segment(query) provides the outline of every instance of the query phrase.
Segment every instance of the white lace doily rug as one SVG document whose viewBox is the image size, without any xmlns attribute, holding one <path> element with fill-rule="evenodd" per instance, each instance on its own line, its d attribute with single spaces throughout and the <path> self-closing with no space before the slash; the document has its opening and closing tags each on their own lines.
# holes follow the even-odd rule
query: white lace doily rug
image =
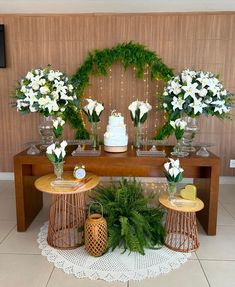
<svg viewBox="0 0 235 287">
<path fill-rule="evenodd" d="M 66 274 L 74 274 L 77 278 L 102 279 L 109 282 L 116 281 L 126 282 L 129 280 L 142 280 L 142 279 L 155 277 L 161 274 L 169 272 L 177 268 L 182 264 L 186 262 L 191 255 L 191 253 L 186 253 L 176 252 L 164 247 L 158 250 L 152 250 L 146 249 L 144 256 L 138 253 L 129 253 L 127 250 L 124 254 L 121 249 L 116 249 L 112 252 L 109 252 L 100 257 L 91 257 L 82 246 L 73 250 L 60 250 L 50 247 L 47 242 L 47 233 L 48 223 L 45 223 L 38 234 L 38 239 L 39 247 L 42 251 L 42 255 L 47 257 L 49 262 L 53 262 L 56 267 L 63 269 Z"/>
</svg>

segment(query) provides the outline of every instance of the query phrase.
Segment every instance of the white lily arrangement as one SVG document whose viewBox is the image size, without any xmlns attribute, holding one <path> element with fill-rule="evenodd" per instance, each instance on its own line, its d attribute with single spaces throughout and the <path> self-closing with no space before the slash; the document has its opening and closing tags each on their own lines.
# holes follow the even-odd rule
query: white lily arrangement
<svg viewBox="0 0 235 287">
<path fill-rule="evenodd" d="M 89 122 L 99 122 L 100 120 L 100 116 L 104 109 L 104 106 L 102 104 L 89 98 L 85 100 L 89 103 L 87 105 L 83 107 L 83 111 L 84 111 L 88 118 Z"/>
<path fill-rule="evenodd" d="M 138 126 L 138 124 L 140 124 L 144 123 L 147 118 L 148 113 L 152 108 L 152 106 L 146 101 L 147 102 L 139 101 L 138 100 L 131 103 L 128 108 L 129 109 L 131 114 L 131 118 L 134 123 L 134 126 Z"/>
<path fill-rule="evenodd" d="M 174 121 L 170 121 L 170 124 L 174 130 L 175 134 L 177 140 L 181 140 L 184 134 L 184 131 L 187 125 L 187 122 L 179 118 Z"/>
<path fill-rule="evenodd" d="M 61 136 L 63 131 L 63 127 L 65 123 L 65 121 L 61 118 L 63 117 L 57 117 L 57 118 L 52 120 L 53 122 L 53 131 L 56 138 L 57 139 Z"/>
<path fill-rule="evenodd" d="M 164 89 L 161 106 L 170 114 L 174 114 L 174 118 L 179 118 L 180 114 L 184 113 L 192 117 L 198 116 L 202 114 L 216 116 L 222 118 L 228 116 L 231 109 L 232 99 L 232 94 L 225 90 L 223 86 L 216 76 L 210 72 L 196 71 L 192 71 L 187 69 L 183 71 L 168 82 L 166 87 Z"/>
<path fill-rule="evenodd" d="M 23 113 L 35 112 L 39 112 L 45 116 L 54 115 L 59 115 L 64 112 L 66 108 L 69 103 L 77 104 L 76 100 L 76 96 L 73 96 L 73 86 L 69 83 L 69 79 L 66 75 L 59 71 L 50 70 L 50 66 L 44 67 L 46 68 L 32 70 L 20 81 L 19 85 L 16 90 L 15 94 L 17 110 Z"/>
<path fill-rule="evenodd" d="M 166 177 L 168 182 L 175 182 L 173 183 L 179 182 L 181 181 L 183 177 L 182 174 L 184 170 L 180 167 L 180 164 L 179 159 L 175 160 L 174 160 L 171 158 L 169 158 L 169 161 L 164 164 L 165 172 L 164 173 Z"/>
<path fill-rule="evenodd" d="M 54 143 L 47 147 L 46 154 L 49 160 L 53 163 L 58 163 L 63 162 L 64 158 L 66 154 L 65 147 L 66 149 L 67 143 L 65 140 L 60 143 L 61 144 L 56 144 Z"/>
</svg>

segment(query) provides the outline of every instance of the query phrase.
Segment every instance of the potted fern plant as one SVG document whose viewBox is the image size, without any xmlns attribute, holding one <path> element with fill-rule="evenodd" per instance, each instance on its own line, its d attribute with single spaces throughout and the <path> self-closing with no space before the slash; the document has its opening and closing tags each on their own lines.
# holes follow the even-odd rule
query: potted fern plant
<svg viewBox="0 0 235 287">
<path fill-rule="evenodd" d="M 162 221 L 164 213 L 162 209 L 149 206 L 154 196 L 145 196 L 141 183 L 133 179 L 128 180 L 123 178 L 117 185 L 103 186 L 97 188 L 93 193 L 92 198 L 102 204 L 104 211 L 104 217 L 106 218 L 108 226 L 108 249 L 114 250 L 117 247 L 124 248 L 124 253 L 127 249 L 131 252 L 138 252 L 145 255 L 144 248 L 160 248 L 164 241 L 164 229 Z"/>
</svg>

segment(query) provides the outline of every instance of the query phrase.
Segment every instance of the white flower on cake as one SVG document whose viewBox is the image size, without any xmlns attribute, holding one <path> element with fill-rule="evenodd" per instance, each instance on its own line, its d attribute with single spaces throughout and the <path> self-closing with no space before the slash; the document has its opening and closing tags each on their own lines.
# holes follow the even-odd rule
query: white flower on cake
<svg viewBox="0 0 235 287">
<path fill-rule="evenodd" d="M 104 106 L 100 103 L 91 99 L 87 99 L 85 100 L 89 103 L 87 105 L 83 107 L 83 111 L 84 111 L 88 118 L 89 122 L 99 122 L 100 120 L 100 116 L 103 110 L 104 110 Z"/>
<path fill-rule="evenodd" d="M 46 154 L 49 160 L 54 163 L 58 163 L 62 162 L 66 154 L 65 149 L 67 145 L 67 143 L 66 141 L 62 141 L 61 143 L 57 145 L 55 144 L 54 143 L 47 147 Z"/>
<path fill-rule="evenodd" d="M 152 108 L 152 107 L 148 102 L 138 101 L 138 100 L 131 103 L 128 108 L 130 110 L 131 114 L 132 121 L 133 121 L 135 126 L 136 126 L 140 123 L 144 123 L 147 118 L 148 111 L 149 112 Z"/>
<path fill-rule="evenodd" d="M 36 69 L 29 72 L 26 75 L 20 82 L 19 86 L 16 90 L 15 94 L 17 110 L 24 113 L 33 112 L 38 112 L 46 116 L 51 115 L 58 115 L 64 112 L 66 108 L 69 104 L 75 104 L 76 102 L 72 94 L 73 86 L 69 82 L 69 80 L 66 75 L 58 71 L 50 70 L 50 66 L 45 67 L 47 68 L 41 69 Z"/>
</svg>

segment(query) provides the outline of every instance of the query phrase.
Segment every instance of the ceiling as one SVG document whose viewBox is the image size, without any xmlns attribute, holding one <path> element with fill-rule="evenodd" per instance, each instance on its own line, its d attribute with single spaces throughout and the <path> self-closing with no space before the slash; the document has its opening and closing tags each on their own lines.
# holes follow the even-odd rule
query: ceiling
<svg viewBox="0 0 235 287">
<path fill-rule="evenodd" d="M 51 0 L 0 0 L 0 13 L 90 13 L 95 12 L 99 13 L 106 12 L 122 13 L 159 12 L 193 12 L 200 11 L 204 12 L 217 11 L 235 11 L 235 0 L 164 0 L 124 0 Z"/>
</svg>

